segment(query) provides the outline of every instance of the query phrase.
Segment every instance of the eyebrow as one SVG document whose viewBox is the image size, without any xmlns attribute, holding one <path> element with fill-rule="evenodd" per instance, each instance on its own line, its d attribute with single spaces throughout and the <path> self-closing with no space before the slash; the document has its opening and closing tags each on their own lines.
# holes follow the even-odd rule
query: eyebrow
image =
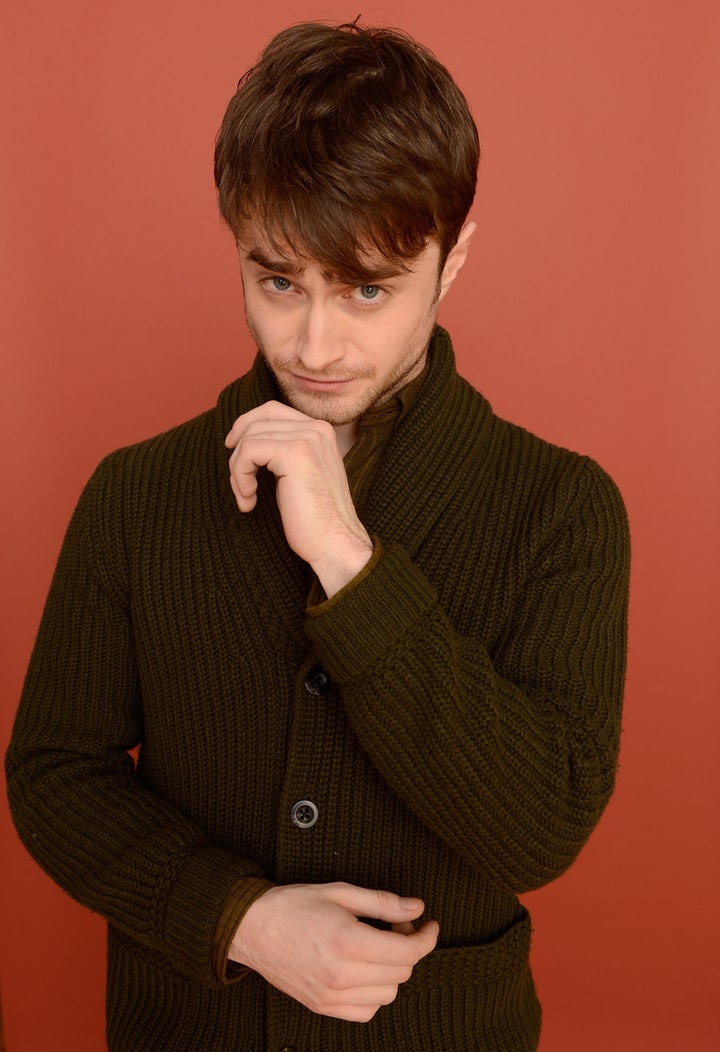
<svg viewBox="0 0 720 1052">
<path fill-rule="evenodd" d="M 306 268 L 296 263 L 283 258 L 276 259 L 272 259 L 265 255 L 262 250 L 258 248 L 254 248 L 247 253 L 246 258 L 251 261 L 268 270 L 290 275 L 294 277 L 298 277 L 302 275 Z"/>
<path fill-rule="evenodd" d="M 354 272 L 342 275 L 323 269 L 322 274 L 327 281 L 342 284 L 354 285 L 367 284 L 391 279 L 412 272 L 411 268 L 394 265 L 364 270 L 359 269 Z M 297 262 L 281 258 L 271 259 L 259 248 L 253 248 L 247 252 L 246 258 L 267 270 L 300 278 L 307 268 Z"/>
</svg>

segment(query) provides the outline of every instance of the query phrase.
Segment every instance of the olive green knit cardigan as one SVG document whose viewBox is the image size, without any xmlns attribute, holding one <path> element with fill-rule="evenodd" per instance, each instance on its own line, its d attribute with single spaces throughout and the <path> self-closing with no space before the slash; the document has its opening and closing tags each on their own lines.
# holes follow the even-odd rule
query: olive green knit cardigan
<svg viewBox="0 0 720 1052">
<path fill-rule="evenodd" d="M 528 967 L 529 919 L 516 894 L 551 881 L 573 861 L 598 820 L 614 787 L 625 657 L 628 542 L 624 508 L 615 486 L 593 461 L 544 442 L 493 415 L 487 401 L 457 375 L 447 333 L 435 330 L 427 379 L 386 450 L 362 518 L 383 549 L 373 571 L 318 617 L 306 616 L 307 568 L 286 545 L 269 474 L 261 472 L 258 505 L 250 515 L 239 514 L 230 488 L 224 436 L 238 415 L 278 394 L 263 362 L 222 392 L 215 409 L 171 431 L 108 456 L 90 480 L 69 527 L 33 655 L 7 761 L 10 797 L 17 826 L 30 852 L 64 889 L 109 920 L 108 1033 L 116 1052 L 262 1052 L 292 1047 L 301 1052 L 396 1052 L 408 1049 L 521 1051 L 536 1048 L 540 1013 Z M 440 925 L 440 947 L 419 965 L 395 1001 L 364 1026 L 317 1017 L 251 973 L 229 978 L 213 970 L 213 942 L 228 894 L 239 883 L 247 905 L 271 883 L 335 880 L 420 896 Z M 318 821 L 304 829 L 292 821 L 294 804 L 311 800 Z M 141 744 L 137 769 L 128 751 Z"/>
</svg>

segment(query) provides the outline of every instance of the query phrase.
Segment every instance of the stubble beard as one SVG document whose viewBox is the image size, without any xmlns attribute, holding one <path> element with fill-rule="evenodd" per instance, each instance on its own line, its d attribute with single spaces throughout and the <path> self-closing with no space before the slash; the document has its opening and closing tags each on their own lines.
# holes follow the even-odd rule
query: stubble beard
<svg viewBox="0 0 720 1052">
<path fill-rule="evenodd" d="M 407 353 L 400 359 L 395 368 L 381 383 L 369 387 L 357 401 L 349 405 L 343 402 L 330 392 L 299 391 L 282 377 L 285 372 L 292 372 L 297 363 L 295 359 L 272 359 L 264 348 L 250 319 L 246 317 L 248 330 L 259 351 L 273 375 L 287 403 L 297 410 L 314 419 L 324 420 L 336 428 L 355 422 L 368 410 L 387 401 L 420 373 L 424 365 L 430 338 L 434 327 L 437 311 L 431 311 L 417 337 L 407 348 Z M 344 378 L 363 380 L 372 380 L 377 373 L 374 369 L 345 374 Z M 323 379 L 321 374 L 316 379 Z"/>
</svg>

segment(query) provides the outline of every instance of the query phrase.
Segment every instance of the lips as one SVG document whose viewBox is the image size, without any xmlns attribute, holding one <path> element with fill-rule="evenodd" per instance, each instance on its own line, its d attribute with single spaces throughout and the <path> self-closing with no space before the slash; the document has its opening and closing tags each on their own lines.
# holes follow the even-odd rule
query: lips
<svg viewBox="0 0 720 1052">
<path fill-rule="evenodd" d="M 331 379 L 333 380 L 311 378 L 293 374 L 293 380 L 304 389 L 319 392 L 335 392 L 341 390 L 352 382 L 350 378 Z"/>
</svg>

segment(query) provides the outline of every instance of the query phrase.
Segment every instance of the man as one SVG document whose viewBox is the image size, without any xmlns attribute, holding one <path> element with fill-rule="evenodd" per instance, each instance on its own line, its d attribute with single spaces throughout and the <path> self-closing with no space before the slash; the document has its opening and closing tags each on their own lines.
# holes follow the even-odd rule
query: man
<svg viewBox="0 0 720 1052">
<path fill-rule="evenodd" d="M 590 460 L 550 445 L 494 416 L 486 400 L 456 374 L 449 336 L 434 324 L 438 306 L 463 266 L 475 227 L 467 221 L 479 159 L 476 128 L 460 92 L 434 56 L 399 33 L 301 24 L 276 36 L 230 102 L 216 146 L 219 205 L 239 248 L 248 326 L 260 350 L 252 370 L 221 393 L 216 409 L 166 434 L 106 457 L 87 486 L 67 534 L 34 653 L 8 759 L 9 786 L 18 829 L 35 857 L 64 888 L 109 920 L 108 1039 L 112 1051 L 530 1050 L 537 1047 L 540 1013 L 528 965 L 529 919 L 516 894 L 552 880 L 573 861 L 604 809 L 614 783 L 623 677 L 628 553 L 623 505 L 611 480 Z"/>
</svg>

